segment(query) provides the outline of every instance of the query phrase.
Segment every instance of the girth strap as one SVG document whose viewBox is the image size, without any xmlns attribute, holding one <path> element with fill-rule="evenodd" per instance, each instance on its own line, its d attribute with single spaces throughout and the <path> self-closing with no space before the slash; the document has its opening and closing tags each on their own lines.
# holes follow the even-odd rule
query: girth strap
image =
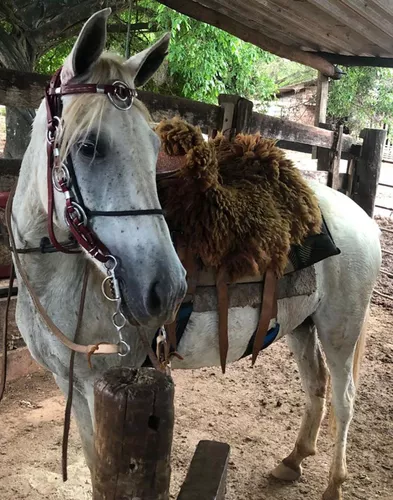
<svg viewBox="0 0 393 500">
<path fill-rule="evenodd" d="M 219 343 L 220 361 L 222 372 L 225 375 L 226 364 L 228 349 L 228 324 L 229 302 L 228 295 L 227 274 L 225 268 L 221 267 L 218 271 L 216 280 L 216 284 L 218 303 L 218 324 L 219 322 L 218 331 Z"/>
<path fill-rule="evenodd" d="M 262 348 L 267 333 L 269 328 L 270 319 L 277 317 L 277 279 L 272 269 L 268 268 L 266 272 L 264 281 L 260 316 L 253 347 L 252 358 L 252 365 L 254 365 L 258 355 Z"/>
</svg>

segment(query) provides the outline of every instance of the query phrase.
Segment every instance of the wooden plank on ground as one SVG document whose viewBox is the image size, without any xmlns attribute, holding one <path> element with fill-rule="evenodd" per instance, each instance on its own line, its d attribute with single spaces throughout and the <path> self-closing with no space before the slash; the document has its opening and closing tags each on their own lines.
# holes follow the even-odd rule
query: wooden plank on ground
<svg viewBox="0 0 393 500">
<path fill-rule="evenodd" d="M 229 444 L 213 441 L 204 440 L 199 442 L 195 452 L 185 480 L 182 486 L 177 500 L 224 500 L 226 491 L 226 480 L 230 450 Z"/>
</svg>

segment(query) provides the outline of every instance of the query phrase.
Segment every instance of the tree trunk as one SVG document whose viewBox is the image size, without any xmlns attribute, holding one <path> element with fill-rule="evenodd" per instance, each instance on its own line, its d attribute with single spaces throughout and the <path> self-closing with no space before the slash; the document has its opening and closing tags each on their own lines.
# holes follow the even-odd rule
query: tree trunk
<svg viewBox="0 0 393 500">
<path fill-rule="evenodd" d="M 4 152 L 5 158 L 21 158 L 24 154 L 30 140 L 31 127 L 35 114 L 35 109 L 23 109 L 7 106 L 6 111 L 6 142 Z M 4 68 L 30 72 L 33 70 L 37 55 L 36 51 L 21 32 L 7 35 L 6 39 L 0 37 L 0 46 L 1 50 L 0 63 Z"/>
<path fill-rule="evenodd" d="M 15 108 L 16 107 L 6 107 L 6 142 L 4 152 L 4 158 L 22 158 L 30 141 L 31 127 L 35 114 L 35 110 Z"/>
</svg>

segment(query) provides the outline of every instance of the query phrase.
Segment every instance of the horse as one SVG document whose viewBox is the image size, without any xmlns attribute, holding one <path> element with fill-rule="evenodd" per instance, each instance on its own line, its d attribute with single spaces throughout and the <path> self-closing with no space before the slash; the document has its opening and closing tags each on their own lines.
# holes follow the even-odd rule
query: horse
<svg viewBox="0 0 393 500">
<path fill-rule="evenodd" d="M 72 407 L 80 433 L 87 464 L 92 471 L 94 463 L 93 429 L 94 425 L 93 385 L 98 376 L 114 365 L 141 367 L 146 357 L 147 347 L 159 327 L 173 318 L 186 292 L 186 273 L 176 253 L 157 196 L 155 169 L 160 143 L 150 124 L 147 110 L 135 96 L 135 88 L 145 83 L 159 67 L 167 52 L 170 38 L 166 35 L 150 47 L 126 60 L 104 52 L 109 8 L 96 13 L 87 21 L 57 77 L 61 84 L 60 92 L 53 87 L 51 95 L 57 97 L 62 107 L 62 118 L 50 115 L 48 132 L 48 99 L 42 102 L 34 120 L 30 143 L 24 156 L 11 210 L 12 230 L 19 253 L 13 253 L 19 287 L 16 314 L 17 325 L 34 359 L 53 374 L 59 389 L 68 394 L 70 369 L 70 350 L 48 325 L 48 317 L 70 340 L 94 347 L 89 352 L 108 348 L 109 355 L 93 356 L 91 369 L 81 353 L 75 355 L 72 384 L 74 393 Z M 285 336 L 297 362 L 306 398 L 305 411 L 294 449 L 271 473 L 279 479 L 293 481 L 301 476 L 303 459 L 315 453 L 319 428 L 324 415 L 329 373 L 331 378 L 332 402 L 336 423 L 335 445 L 328 483 L 322 500 L 342 499 L 342 484 L 347 477 L 346 456 L 347 435 L 353 412 L 356 387 L 354 373 L 360 365 L 368 308 L 381 263 L 379 231 L 373 220 L 348 197 L 321 184 L 311 183 L 327 224 L 341 254 L 315 264 L 316 290 L 310 295 L 278 300 L 277 319 L 281 327 L 277 340 Z M 172 369 L 188 369 L 221 365 L 217 337 L 218 314 L 214 312 L 194 312 L 177 350 L 183 359 L 172 358 Z M 229 346 L 227 362 L 234 362 L 244 353 L 258 322 L 258 310 L 248 306 L 230 308 L 228 315 Z M 77 235 L 81 248 L 75 253 L 63 242 L 55 251 L 43 253 L 25 250 L 38 248 L 50 230 L 49 219 L 53 224 L 51 242 L 67 241 L 71 231 Z M 102 281 L 109 275 L 114 278 L 114 266 L 117 273 L 113 282 L 122 290 L 115 307 L 102 293 Z M 57 189 L 48 189 L 52 182 L 47 169 L 48 153 L 60 160 L 60 176 L 52 178 Z M 78 189 L 86 210 L 70 198 L 67 179 L 71 163 L 74 190 Z M 112 265 L 108 267 L 99 248 L 104 248 L 112 258 Z M 102 341 L 126 347 L 117 354 Z M 26 272 L 31 288 L 26 286 L 20 269 Z M 92 234 L 102 245 L 90 246 Z M 59 146 L 53 146 L 54 136 L 60 137 Z M 38 302 L 47 317 L 37 313 Z M 82 319 L 79 313 L 82 301 L 84 305 Z M 75 95 L 77 87 L 85 95 Z M 138 334 L 143 329 L 146 341 Z M 84 270 L 90 268 L 88 279 Z"/>
</svg>

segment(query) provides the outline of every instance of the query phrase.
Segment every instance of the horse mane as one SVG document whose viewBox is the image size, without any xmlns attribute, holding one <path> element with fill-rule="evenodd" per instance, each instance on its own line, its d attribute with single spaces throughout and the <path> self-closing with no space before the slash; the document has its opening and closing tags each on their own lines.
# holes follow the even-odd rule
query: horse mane
<svg viewBox="0 0 393 500">
<path fill-rule="evenodd" d="M 98 133 L 101 127 L 102 120 L 106 110 L 111 104 L 106 96 L 98 94 L 82 94 L 74 96 L 69 106 L 65 107 L 63 114 L 62 121 L 61 149 L 60 154 L 63 161 L 66 158 L 72 145 L 83 138 L 85 139 L 94 126 Z M 122 80 L 128 87 L 134 87 L 134 74 L 127 65 L 124 64 L 125 59 L 113 53 L 105 52 L 92 68 L 88 75 L 84 76 L 80 81 L 98 84 L 107 84 L 117 80 Z M 151 122 L 150 114 L 144 104 L 139 99 L 134 99 L 133 106 L 140 111 L 147 122 Z"/>
</svg>

